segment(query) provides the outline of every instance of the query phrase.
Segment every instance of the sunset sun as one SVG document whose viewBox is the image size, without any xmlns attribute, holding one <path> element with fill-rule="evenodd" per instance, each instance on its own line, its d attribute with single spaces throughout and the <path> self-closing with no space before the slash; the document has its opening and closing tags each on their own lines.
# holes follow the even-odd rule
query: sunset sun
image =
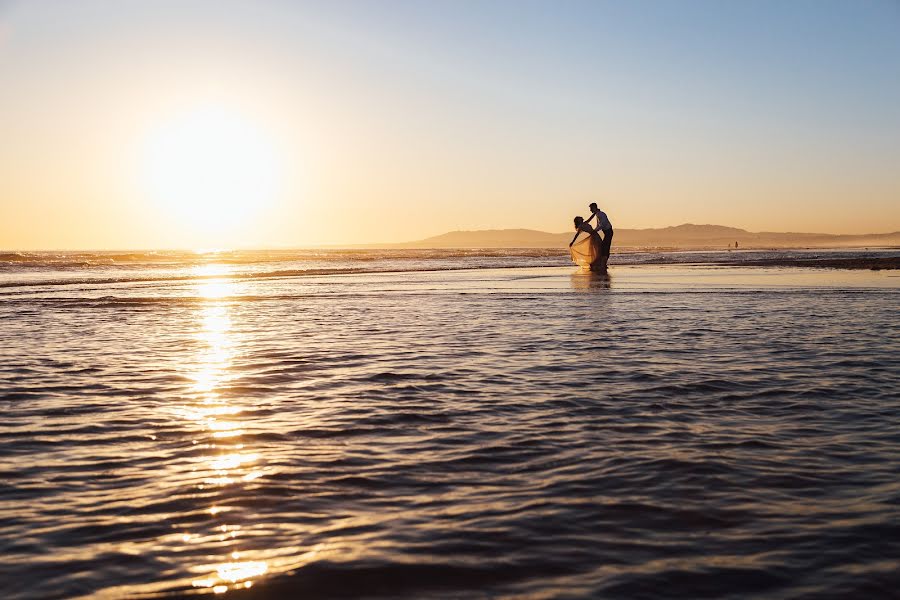
<svg viewBox="0 0 900 600">
<path fill-rule="evenodd" d="M 273 142 L 262 128 L 240 113 L 217 108 L 203 108 L 182 113 L 160 123 L 147 133 L 141 158 L 140 184 L 147 197 L 177 223 L 198 233 L 223 234 L 232 232 L 271 204 L 281 184 L 280 159 Z"/>
</svg>

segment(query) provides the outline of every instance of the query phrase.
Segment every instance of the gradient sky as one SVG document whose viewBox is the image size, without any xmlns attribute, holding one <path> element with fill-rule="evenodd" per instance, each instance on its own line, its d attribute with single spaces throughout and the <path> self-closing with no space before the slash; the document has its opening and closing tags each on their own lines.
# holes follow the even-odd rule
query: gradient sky
<svg viewBox="0 0 900 600">
<path fill-rule="evenodd" d="M 752 230 L 855 233 L 900 231 L 900 3 L 894 0 L 833 1 L 437 2 L 24 1 L 0 3 L 0 249 L 267 246 L 406 241 L 457 229 L 520 228 L 562 231 L 595 199 L 618 227 L 658 227 L 688 222 L 730 225 Z M 241 117 L 239 124 L 212 135 L 211 147 L 264 148 L 250 162 L 268 162 L 253 173 L 277 179 L 262 198 L 250 197 L 227 225 L 204 227 L 196 213 L 211 210 L 208 197 L 186 212 L 184 199 L 161 201 L 174 182 L 147 182 L 146 147 L 183 115 L 210 107 Z"/>
</svg>

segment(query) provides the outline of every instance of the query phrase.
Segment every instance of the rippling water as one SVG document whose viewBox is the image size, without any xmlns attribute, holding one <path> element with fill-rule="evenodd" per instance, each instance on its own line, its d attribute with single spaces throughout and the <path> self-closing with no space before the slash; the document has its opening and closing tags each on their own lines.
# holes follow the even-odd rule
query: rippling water
<svg viewBox="0 0 900 600">
<path fill-rule="evenodd" d="M 900 586 L 900 334 L 897 273 L 619 265 L 607 280 L 579 274 L 550 254 L 413 257 L 455 267 L 512 267 L 439 272 L 372 273 L 409 258 L 379 257 L 365 270 L 356 254 L 305 270 L 229 260 L 128 266 L 103 264 L 7 266 L 0 290 L 0 403 L 5 417 L 0 425 L 0 587 L 5 598 L 112 597 L 215 591 L 238 597 L 687 597 L 895 597 Z"/>
</svg>

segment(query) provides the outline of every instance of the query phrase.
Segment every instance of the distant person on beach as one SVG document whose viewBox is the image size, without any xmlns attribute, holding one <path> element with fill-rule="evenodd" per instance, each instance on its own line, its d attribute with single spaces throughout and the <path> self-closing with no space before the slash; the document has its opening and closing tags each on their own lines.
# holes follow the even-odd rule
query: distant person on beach
<svg viewBox="0 0 900 600">
<path fill-rule="evenodd" d="M 611 246 L 613 235 L 613 228 L 605 212 L 601 211 L 596 203 L 592 203 L 588 206 L 592 213 L 585 223 L 589 225 L 596 216 L 597 220 L 597 230 L 602 231 L 604 235 L 602 240 L 601 251 L 603 259 L 603 270 L 606 270 L 609 257 L 611 250 Z"/>
</svg>

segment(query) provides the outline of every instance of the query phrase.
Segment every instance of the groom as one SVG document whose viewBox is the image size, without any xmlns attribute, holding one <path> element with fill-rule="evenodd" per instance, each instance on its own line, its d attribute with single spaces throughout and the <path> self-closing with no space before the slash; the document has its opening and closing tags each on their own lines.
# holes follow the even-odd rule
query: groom
<svg viewBox="0 0 900 600">
<path fill-rule="evenodd" d="M 605 212 L 601 211 L 595 202 L 589 205 L 592 215 L 587 219 L 586 223 L 590 223 L 592 219 L 597 218 L 597 222 L 596 229 L 603 232 L 603 239 L 601 245 L 601 252 L 603 259 L 603 270 L 606 270 L 610 252 L 613 234 L 613 228 Z"/>
</svg>

